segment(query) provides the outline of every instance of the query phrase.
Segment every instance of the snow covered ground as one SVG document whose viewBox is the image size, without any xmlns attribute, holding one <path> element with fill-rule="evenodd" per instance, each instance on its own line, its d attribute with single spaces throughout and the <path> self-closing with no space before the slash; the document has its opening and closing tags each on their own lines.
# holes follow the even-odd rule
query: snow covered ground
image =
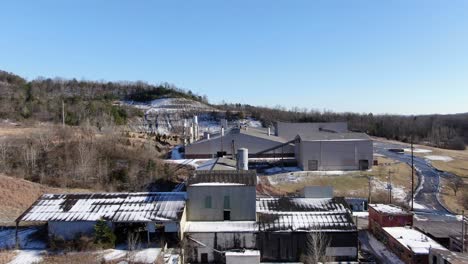
<svg viewBox="0 0 468 264">
<path fill-rule="evenodd" d="M 400 202 L 402 202 L 406 200 L 407 192 L 402 186 L 397 186 L 399 185 L 392 184 L 392 199 L 394 199 Z M 374 189 L 382 191 L 383 190 L 388 191 L 387 186 L 387 182 L 382 181 L 378 179 L 374 179 L 372 182 L 373 187 Z"/>
<path fill-rule="evenodd" d="M 133 251 L 129 251 L 122 249 L 109 249 L 101 252 L 102 259 L 108 262 L 112 262 L 122 260 L 127 260 L 133 263 L 137 263 L 148 264 L 155 263 L 158 257 L 161 252 L 161 248 L 148 248 L 146 249 L 142 249 Z"/>
<path fill-rule="evenodd" d="M 441 156 L 433 155 L 429 155 L 424 157 L 427 159 L 433 161 L 438 161 L 449 162 L 453 160 L 454 159 L 448 156 Z"/>
<path fill-rule="evenodd" d="M 46 252 L 42 250 L 16 250 L 17 254 L 15 258 L 10 262 L 7 264 L 31 264 L 38 263 L 42 261 L 42 255 Z"/>
<path fill-rule="evenodd" d="M 433 150 L 418 148 L 414 148 L 413 151 L 413 153 L 431 153 L 432 151 Z M 405 152 L 409 152 L 410 154 L 411 150 L 410 148 L 405 148 L 404 150 Z"/>
<path fill-rule="evenodd" d="M 302 171 L 297 167 L 285 167 L 283 168 L 276 167 L 265 170 L 265 173 L 269 175 L 268 178 L 271 184 L 275 185 L 287 182 L 292 182 L 297 183 L 306 180 L 312 176 L 336 176 L 354 173 L 354 171 Z"/>
<path fill-rule="evenodd" d="M 147 102 L 124 101 L 123 103 L 127 105 L 132 106 L 136 108 L 144 110 L 148 114 L 152 113 L 167 112 L 173 112 L 194 110 L 201 111 L 213 111 L 214 108 L 200 102 L 184 98 L 163 98 Z"/>
</svg>

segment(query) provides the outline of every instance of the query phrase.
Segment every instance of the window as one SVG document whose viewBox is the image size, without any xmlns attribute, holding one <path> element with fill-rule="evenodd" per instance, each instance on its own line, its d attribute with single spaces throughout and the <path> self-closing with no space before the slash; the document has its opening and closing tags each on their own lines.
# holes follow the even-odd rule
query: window
<svg viewBox="0 0 468 264">
<path fill-rule="evenodd" d="M 230 196 L 224 196 L 224 209 L 230 209 Z"/>
<path fill-rule="evenodd" d="M 210 196 L 206 196 L 205 199 L 205 208 L 212 208 L 212 197 Z"/>
<path fill-rule="evenodd" d="M 229 210 L 224 210 L 223 219 L 224 221 L 228 221 L 231 220 L 231 213 L 230 215 L 231 211 Z"/>
</svg>

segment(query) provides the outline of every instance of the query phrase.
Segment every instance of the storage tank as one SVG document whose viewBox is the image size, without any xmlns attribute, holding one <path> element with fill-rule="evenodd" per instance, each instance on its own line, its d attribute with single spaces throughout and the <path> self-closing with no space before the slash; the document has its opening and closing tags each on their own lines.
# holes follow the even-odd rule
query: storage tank
<svg viewBox="0 0 468 264">
<path fill-rule="evenodd" d="M 237 158 L 237 166 L 238 170 L 248 170 L 248 149 L 246 148 L 239 148 L 237 152 L 238 157 Z"/>
</svg>

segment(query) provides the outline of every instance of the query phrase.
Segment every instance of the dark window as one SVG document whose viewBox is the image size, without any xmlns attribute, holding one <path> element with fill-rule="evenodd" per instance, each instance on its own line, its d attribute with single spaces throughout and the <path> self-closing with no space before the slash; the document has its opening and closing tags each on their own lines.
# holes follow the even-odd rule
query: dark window
<svg viewBox="0 0 468 264">
<path fill-rule="evenodd" d="M 201 263 L 208 263 L 208 254 L 206 253 L 201 253 Z"/>
<path fill-rule="evenodd" d="M 228 196 L 224 196 L 224 209 L 231 209 L 230 206 L 230 197 Z"/>
<path fill-rule="evenodd" d="M 227 220 L 231 220 L 230 213 L 232 212 L 229 210 L 224 210 L 224 220 L 226 221 Z"/>
<path fill-rule="evenodd" d="M 210 196 L 206 196 L 205 199 L 205 208 L 212 208 L 212 197 Z"/>
</svg>

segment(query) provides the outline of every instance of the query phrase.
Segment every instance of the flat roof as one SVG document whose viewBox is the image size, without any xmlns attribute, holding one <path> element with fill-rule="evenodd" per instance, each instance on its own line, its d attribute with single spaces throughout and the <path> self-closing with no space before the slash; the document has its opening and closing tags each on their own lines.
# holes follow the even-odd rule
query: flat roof
<svg viewBox="0 0 468 264">
<path fill-rule="evenodd" d="M 167 222 L 180 220 L 185 206 L 186 192 L 140 192 L 138 193 L 99 193 L 77 194 L 44 194 L 27 210 L 16 221 L 46 222 L 51 221 L 96 221 L 102 218 L 114 222 Z"/>
<path fill-rule="evenodd" d="M 438 243 L 421 232 L 411 228 L 401 227 L 384 227 L 383 230 L 395 239 L 403 246 L 416 254 L 429 254 L 429 250 L 433 248 L 436 249 L 446 249 Z"/>
<path fill-rule="evenodd" d="M 399 215 L 412 215 L 412 213 L 398 206 L 391 204 L 369 204 L 368 206 L 373 208 L 375 211 L 386 214 Z"/>
<path fill-rule="evenodd" d="M 256 171 L 248 170 L 217 170 L 213 171 L 197 170 L 192 177 L 188 178 L 188 186 L 193 186 L 212 185 L 224 185 L 222 186 L 231 185 L 256 186 L 257 180 Z"/>
<path fill-rule="evenodd" d="M 315 132 L 311 133 L 303 134 L 298 134 L 298 136 L 301 140 L 302 141 L 365 141 L 370 141 L 371 139 L 368 135 L 364 133 L 352 132 L 337 133 L 329 132 Z"/>
</svg>

